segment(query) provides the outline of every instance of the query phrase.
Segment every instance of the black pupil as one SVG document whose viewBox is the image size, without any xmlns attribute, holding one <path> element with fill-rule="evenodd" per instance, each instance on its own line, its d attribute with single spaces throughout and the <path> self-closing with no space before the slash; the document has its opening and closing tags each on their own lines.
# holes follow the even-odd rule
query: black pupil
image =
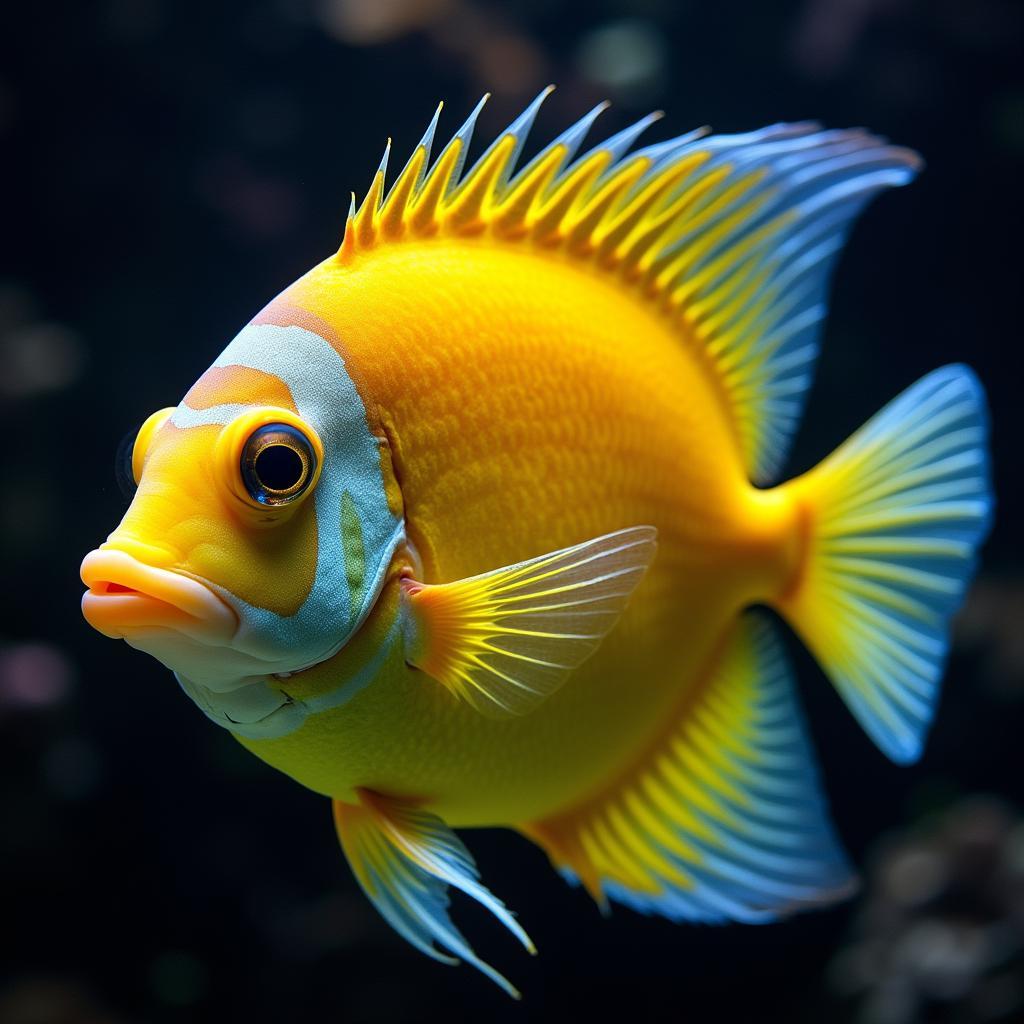
<svg viewBox="0 0 1024 1024">
<path fill-rule="evenodd" d="M 258 479 L 268 490 L 281 492 L 290 490 L 302 481 L 304 470 L 303 460 L 295 450 L 283 444 L 271 444 L 260 451 L 256 457 L 254 467 Z"/>
</svg>

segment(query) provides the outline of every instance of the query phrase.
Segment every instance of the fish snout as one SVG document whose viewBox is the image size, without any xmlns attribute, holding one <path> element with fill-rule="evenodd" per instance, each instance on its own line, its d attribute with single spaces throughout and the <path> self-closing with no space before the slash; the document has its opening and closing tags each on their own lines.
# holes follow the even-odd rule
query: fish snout
<svg viewBox="0 0 1024 1024">
<path fill-rule="evenodd" d="M 158 630 L 171 630 L 206 644 L 226 644 L 239 626 L 236 613 L 208 586 L 177 571 L 148 564 L 127 551 L 105 546 L 86 555 L 81 567 L 81 579 L 88 589 L 83 597 L 82 611 L 89 624 L 106 636 L 119 639 L 130 639 L 138 634 Z"/>
</svg>

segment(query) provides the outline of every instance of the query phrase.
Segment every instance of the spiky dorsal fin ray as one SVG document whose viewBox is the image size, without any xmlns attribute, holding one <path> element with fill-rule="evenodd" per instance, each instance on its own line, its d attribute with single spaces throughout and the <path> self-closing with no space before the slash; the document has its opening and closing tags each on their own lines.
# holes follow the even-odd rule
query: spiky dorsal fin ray
<svg viewBox="0 0 1024 1024">
<path fill-rule="evenodd" d="M 496 241 L 564 252 L 574 261 L 598 266 L 643 301 L 655 303 L 721 383 L 745 465 L 754 481 L 767 484 L 778 475 L 800 417 L 816 359 L 830 273 L 854 217 L 877 190 L 909 182 L 920 164 L 916 155 L 861 130 L 825 131 L 810 123 L 777 125 L 740 135 L 708 135 L 704 129 L 631 152 L 638 137 L 659 115 L 650 115 L 577 158 L 576 152 L 603 106 L 596 107 L 516 172 L 516 162 L 548 88 L 495 140 L 468 172 L 461 173 L 483 99 L 431 166 L 429 157 L 438 115 L 389 192 L 384 188 L 389 147 L 361 206 L 350 213 L 338 259 L 345 264 L 377 246 L 402 239 L 491 235 Z"/>
</svg>

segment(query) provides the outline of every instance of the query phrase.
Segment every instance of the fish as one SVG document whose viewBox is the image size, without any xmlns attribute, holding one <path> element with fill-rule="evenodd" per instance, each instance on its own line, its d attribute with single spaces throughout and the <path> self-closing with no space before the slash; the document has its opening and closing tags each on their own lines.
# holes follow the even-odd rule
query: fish
<svg viewBox="0 0 1024 1024">
<path fill-rule="evenodd" d="M 536 949 L 520 921 L 487 887 L 456 829 L 509 827 L 543 848 L 555 869 L 607 911 L 614 904 L 681 922 L 764 923 L 850 896 L 857 878 L 830 819 L 808 727 L 796 695 L 784 630 L 792 628 L 878 749 L 899 765 L 917 761 L 933 720 L 954 616 L 972 577 L 993 512 L 985 393 L 973 371 L 958 363 L 927 373 L 809 471 L 786 479 L 783 468 L 812 382 L 834 266 L 857 214 L 879 191 L 911 182 L 921 158 L 866 131 L 788 122 L 741 134 L 690 133 L 640 147 L 654 114 L 583 150 L 602 103 L 522 163 L 519 156 L 547 89 L 467 167 L 467 153 L 483 100 L 433 159 L 441 106 L 401 171 L 389 182 L 390 141 L 361 204 L 353 193 L 339 249 L 266 304 L 178 402 L 149 416 L 126 451 L 124 471 L 136 487 L 120 525 L 82 563 L 84 617 L 96 629 L 158 659 L 203 712 L 258 758 L 331 801 L 336 835 L 359 886 L 397 933 L 436 961 L 470 963 L 515 997 L 516 987 L 478 955 L 448 914 L 453 889 L 486 907 L 531 954 Z"/>
</svg>

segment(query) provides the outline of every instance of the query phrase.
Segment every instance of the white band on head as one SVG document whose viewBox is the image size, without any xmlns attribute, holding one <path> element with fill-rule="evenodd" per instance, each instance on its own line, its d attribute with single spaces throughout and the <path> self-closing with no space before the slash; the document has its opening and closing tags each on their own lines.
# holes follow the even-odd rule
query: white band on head
<svg viewBox="0 0 1024 1024">
<path fill-rule="evenodd" d="M 404 536 L 404 522 L 389 509 L 380 463 L 379 443 L 368 427 L 365 407 L 338 351 L 320 335 L 301 327 L 259 324 L 246 326 L 213 363 L 214 367 L 242 366 L 276 376 L 288 387 L 299 416 L 314 426 L 323 443 L 324 457 L 320 478 L 313 496 L 317 521 L 317 558 L 313 587 L 297 613 L 286 617 L 246 603 L 217 581 L 207 581 L 239 614 L 240 626 L 234 647 L 273 663 L 268 672 L 290 671 L 326 659 L 342 647 L 365 618 L 377 596 L 394 551 Z M 362 531 L 365 564 L 357 594 L 352 592 L 341 530 L 342 500 L 347 491 Z M 181 402 L 170 419 L 179 428 L 230 422 L 252 405 L 228 403 L 197 411 Z"/>
</svg>

